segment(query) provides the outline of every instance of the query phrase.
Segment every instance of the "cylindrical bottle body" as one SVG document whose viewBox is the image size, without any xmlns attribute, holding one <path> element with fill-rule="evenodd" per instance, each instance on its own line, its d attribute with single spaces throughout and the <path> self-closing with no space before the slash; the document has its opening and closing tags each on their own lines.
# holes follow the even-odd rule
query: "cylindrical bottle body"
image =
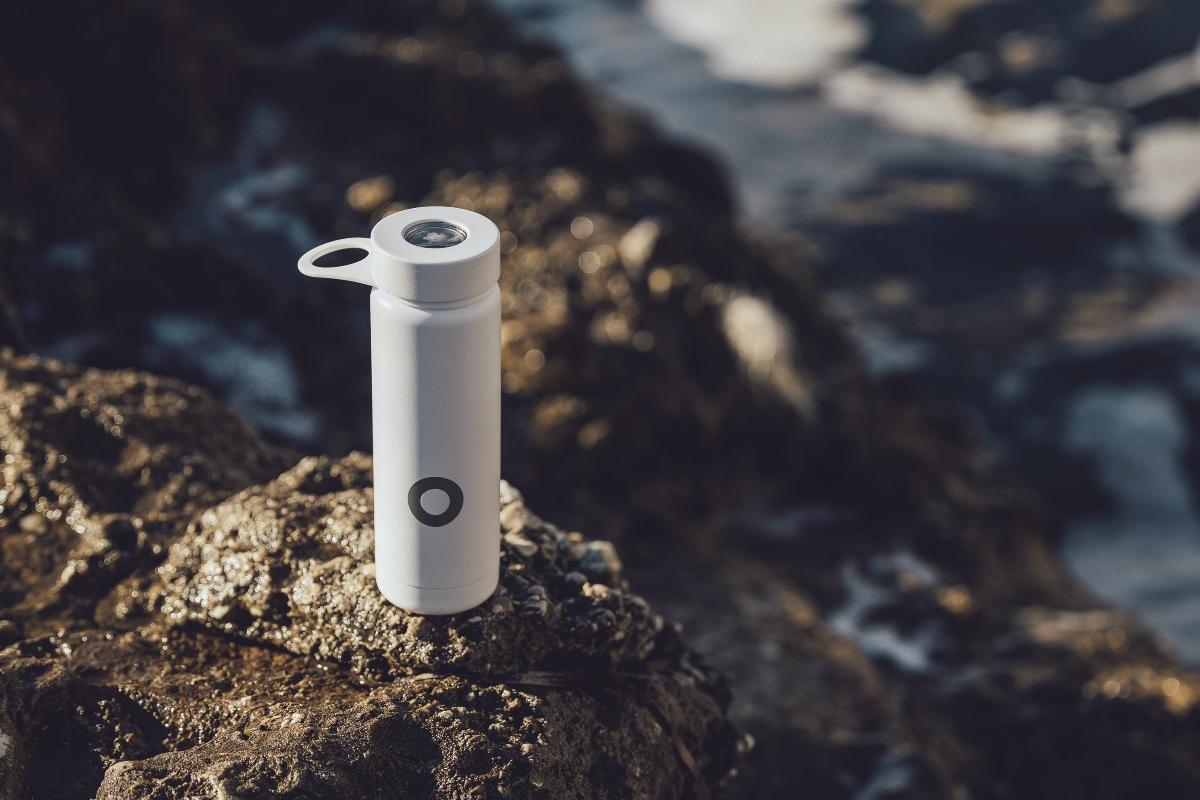
<svg viewBox="0 0 1200 800">
<path fill-rule="evenodd" d="M 490 596 L 498 581 L 500 539 L 498 529 L 500 466 L 500 292 L 495 285 L 476 300 L 452 307 L 411 304 L 377 288 L 371 295 L 376 580 L 383 595 L 398 606 L 421 614 L 448 614 L 472 608 Z"/>
</svg>

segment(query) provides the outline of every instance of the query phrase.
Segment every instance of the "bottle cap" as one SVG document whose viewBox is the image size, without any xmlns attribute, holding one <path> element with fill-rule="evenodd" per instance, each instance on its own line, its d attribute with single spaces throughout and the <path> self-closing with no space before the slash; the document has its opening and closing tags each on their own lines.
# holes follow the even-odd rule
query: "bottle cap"
<svg viewBox="0 0 1200 800">
<path fill-rule="evenodd" d="M 498 281 L 500 269 L 499 230 L 492 221 L 473 211 L 451 207 L 431 206 L 405 210 L 385 216 L 372 229 L 370 238 L 355 237 L 324 243 L 305 253 L 298 261 L 299 271 L 307 276 L 352 281 L 367 284 L 407 301 L 420 304 L 460 302 L 485 292 Z M 314 262 L 321 257 L 345 249 L 364 249 L 368 255 L 354 263 L 336 267 L 317 267 Z"/>
</svg>

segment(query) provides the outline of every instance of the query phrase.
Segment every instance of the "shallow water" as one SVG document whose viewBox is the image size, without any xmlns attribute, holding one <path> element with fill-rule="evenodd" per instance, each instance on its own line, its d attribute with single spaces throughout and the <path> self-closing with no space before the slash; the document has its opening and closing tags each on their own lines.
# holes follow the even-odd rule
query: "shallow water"
<svg viewBox="0 0 1200 800">
<path fill-rule="evenodd" d="M 1200 461 L 1195 432 L 1200 415 L 1200 255 L 1184 243 L 1176 224 L 1200 202 L 1200 107 L 1192 114 L 1146 113 L 1200 88 L 1200 50 L 1164 52 L 1151 63 L 1116 64 L 1103 85 L 1063 71 L 1046 82 L 1048 101 L 1026 87 L 1005 88 L 988 53 L 969 51 L 932 73 L 902 73 L 857 55 L 871 38 L 872 20 L 859 16 L 845 0 L 813 2 L 690 0 L 573 3 L 566 0 L 498 0 L 523 31 L 559 44 L 580 73 L 622 103 L 638 108 L 670 133 L 714 152 L 732 178 L 743 216 L 760 227 L 798 231 L 813 244 L 814 268 L 841 308 L 871 369 L 969 417 L 995 452 L 1038 488 L 1064 520 L 1067 562 L 1101 597 L 1135 609 L 1192 661 L 1200 660 L 1200 534 L 1193 476 Z M 1004 58 L 1049 59 L 1075 45 L 1032 30 L 1011 33 L 1000 42 Z"/>
</svg>

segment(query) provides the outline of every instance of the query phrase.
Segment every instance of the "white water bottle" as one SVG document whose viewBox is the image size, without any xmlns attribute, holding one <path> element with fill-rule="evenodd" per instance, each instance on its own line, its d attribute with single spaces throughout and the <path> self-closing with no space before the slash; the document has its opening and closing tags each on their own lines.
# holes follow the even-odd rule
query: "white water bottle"
<svg viewBox="0 0 1200 800">
<path fill-rule="evenodd" d="M 499 231 L 491 221 L 475 212 L 449 207 L 422 207 L 391 214 L 374 225 L 370 238 L 345 238 L 317 246 L 298 259 L 299 271 L 308 276 L 370 284 L 376 581 L 382 594 L 393 604 L 419 614 L 451 614 L 471 608 L 486 600 L 498 583 L 500 537 L 498 533 L 500 466 L 500 349 Z M 345 249 L 364 249 L 367 255 L 350 265 L 324 268 L 313 264 L 320 257 Z"/>
</svg>

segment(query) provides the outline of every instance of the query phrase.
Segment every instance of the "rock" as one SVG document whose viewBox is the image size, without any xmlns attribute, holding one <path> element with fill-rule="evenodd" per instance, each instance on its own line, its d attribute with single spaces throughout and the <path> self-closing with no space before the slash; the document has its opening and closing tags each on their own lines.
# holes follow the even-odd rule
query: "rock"
<svg viewBox="0 0 1200 800">
<path fill-rule="evenodd" d="M 3 519 L 7 553 L 56 533 L 60 506 L 79 531 L 58 576 L 3 569 L 6 588 L 0 660 L 0 797 L 176 798 L 181 796 L 304 797 L 672 797 L 706 794 L 730 772 L 738 756 L 738 735 L 724 715 L 730 696 L 722 678 L 703 664 L 627 585 L 612 547 L 561 531 L 529 512 L 514 487 L 502 486 L 503 524 L 496 533 L 534 547 L 505 544 L 501 588 L 483 607 L 451 617 L 419 618 L 389 605 L 373 586 L 370 457 L 305 458 L 272 480 L 229 495 L 239 484 L 292 458 L 290 452 L 265 445 L 241 420 L 189 386 L 139 373 L 82 371 L 4 352 L 0 429 L 9 447 L 8 493 L 24 503 Z M 78 421 L 104 420 L 106 414 L 121 436 L 80 435 Z M 15 523 L 32 509 L 50 524 L 33 530 Z M 88 615 L 123 604 L 139 605 L 138 613 Z M 136 477 L 124 496 L 105 492 L 125 485 L 127 469 Z M 24 586 L 46 601 L 32 605 L 16 590 Z M 149 548 L 174 539 L 162 561 Z M 113 553 L 129 556 L 117 569 L 107 567 Z"/>
<path fill-rule="evenodd" d="M 18 356 L 7 350 L 0 352 L 0 447 L 3 451 L 3 557 L 11 567 L 0 573 L 0 593 L 15 599 L 18 616 L 64 605 L 89 605 L 139 565 L 156 564 L 165 554 L 165 546 L 192 512 L 244 486 L 273 476 L 292 460 L 288 452 L 267 447 L 242 419 L 219 406 L 206 392 L 180 382 L 138 373 L 108 373 Z M 53 614 L 39 616 L 31 628 L 44 630 Z"/>
<path fill-rule="evenodd" d="M 13 746 L 27 745 L 25 762 L 39 796 L 95 795 L 104 798 L 156 798 L 219 795 L 223 790 L 244 797 L 325 797 L 364 796 L 593 797 L 593 792 L 652 797 L 685 795 L 692 777 L 685 768 L 661 769 L 661 764 L 677 763 L 670 725 L 692 753 L 703 754 L 715 710 L 690 673 L 647 675 L 607 684 L 561 686 L 546 674 L 513 685 L 453 676 L 424 676 L 366 688 L 343 673 L 279 651 L 181 630 L 162 630 L 159 634 L 86 632 L 25 643 L 2 663 L 7 684 L 17 688 L 18 707 L 36 710 L 19 718 Z"/>
<path fill-rule="evenodd" d="M 0 682 L 0 797 L 4 800 L 14 800 L 28 794 L 28 780 L 22 743 L 9 712 L 9 700 L 3 682 Z"/>
<path fill-rule="evenodd" d="M 12 620 L 6 619 L 0 619 L 0 648 L 20 639 L 22 634 L 21 626 Z"/>
<path fill-rule="evenodd" d="M 375 588 L 370 457 L 354 454 L 339 460 L 307 458 L 268 485 L 251 488 L 204 512 L 176 544 L 159 570 L 162 586 L 150 590 L 151 601 L 161 596 L 161 611 L 175 622 L 194 621 L 221 631 L 345 665 L 381 680 L 428 671 L 504 675 L 535 669 L 565 668 L 603 670 L 637 668 L 658 645 L 664 625 L 630 592 L 620 573 L 594 556 L 606 546 L 561 532 L 525 509 L 519 494 L 507 485 L 503 491 L 501 581 L 495 595 L 477 610 L 448 617 L 412 616 L 389 603 Z M 523 610 L 536 610 L 537 624 L 511 611 L 513 599 Z M 591 577 L 577 571 L 587 562 Z"/>
<path fill-rule="evenodd" d="M 180 785 L 199 795 L 342 797 L 508 797 L 683 796 L 691 778 L 660 767 L 676 759 L 670 736 L 664 736 L 655 716 L 653 701 L 640 698 L 641 691 L 606 691 L 599 699 L 583 693 L 514 689 L 472 683 L 457 677 L 377 688 L 351 704 L 329 703 L 296 711 L 293 703 L 275 702 L 242 731 L 230 730 L 195 748 L 138 761 L 116 762 L 107 770 L 97 798 L 168 798 Z"/>
</svg>

